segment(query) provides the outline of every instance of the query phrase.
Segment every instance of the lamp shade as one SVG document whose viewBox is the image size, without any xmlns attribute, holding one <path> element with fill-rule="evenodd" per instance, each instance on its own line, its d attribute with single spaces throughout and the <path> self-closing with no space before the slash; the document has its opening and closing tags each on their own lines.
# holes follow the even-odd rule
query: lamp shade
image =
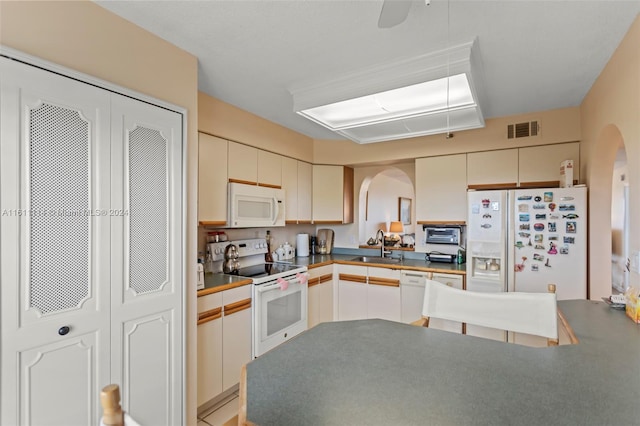
<svg viewBox="0 0 640 426">
<path fill-rule="evenodd" d="M 389 232 L 393 234 L 397 234 L 405 232 L 404 231 L 404 230 L 402 222 L 398 221 L 393 221 L 390 223 L 390 227 Z"/>
</svg>

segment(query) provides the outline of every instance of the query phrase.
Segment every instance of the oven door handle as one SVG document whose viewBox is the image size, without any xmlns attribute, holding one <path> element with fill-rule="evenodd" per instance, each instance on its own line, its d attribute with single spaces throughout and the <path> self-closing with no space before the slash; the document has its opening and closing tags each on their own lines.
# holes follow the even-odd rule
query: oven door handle
<svg viewBox="0 0 640 426">
<path fill-rule="evenodd" d="M 281 286 L 278 282 L 276 282 L 272 284 L 260 285 L 256 286 L 256 292 L 261 293 L 273 290 L 279 290 Z M 298 278 L 293 278 L 295 279 L 288 280 L 289 285 L 296 284 L 300 284 L 303 282 Z"/>
</svg>

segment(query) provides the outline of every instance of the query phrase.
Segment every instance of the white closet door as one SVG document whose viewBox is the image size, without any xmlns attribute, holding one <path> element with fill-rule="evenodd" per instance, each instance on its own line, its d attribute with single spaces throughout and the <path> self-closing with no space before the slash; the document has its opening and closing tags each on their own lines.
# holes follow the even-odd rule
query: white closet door
<svg viewBox="0 0 640 426">
<path fill-rule="evenodd" d="M 0 57 L 0 212 L 0 232 L 1 370 L 0 425 L 43 425 L 97 424 L 101 413 L 97 397 L 100 387 L 110 382 L 109 364 L 104 362 L 110 355 L 109 287 L 110 275 L 109 218 L 100 213 L 109 209 L 109 92 Z"/>
<path fill-rule="evenodd" d="M 182 246 L 181 166 L 182 162 L 182 120 L 179 114 L 115 94 L 112 98 L 111 155 L 111 207 L 114 213 L 111 217 L 112 281 L 112 371 L 113 381 L 122 385 L 122 403 L 124 410 L 141 424 L 156 425 L 173 425 L 182 423 L 182 293 L 184 284 L 181 280 Z"/>
</svg>

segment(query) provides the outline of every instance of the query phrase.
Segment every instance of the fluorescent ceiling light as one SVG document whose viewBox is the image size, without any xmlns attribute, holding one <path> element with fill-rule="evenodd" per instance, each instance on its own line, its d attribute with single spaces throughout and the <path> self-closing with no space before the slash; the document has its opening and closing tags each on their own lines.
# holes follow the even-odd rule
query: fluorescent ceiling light
<svg viewBox="0 0 640 426">
<path fill-rule="evenodd" d="M 482 96 L 481 73 L 474 40 L 448 49 L 359 71 L 326 82 L 303 85 L 290 89 L 294 99 L 294 112 L 358 143 L 370 143 L 484 127 L 484 123 L 479 100 Z"/>
<path fill-rule="evenodd" d="M 307 117 L 334 131 L 402 118 L 412 117 L 445 111 L 449 108 L 458 108 L 476 105 L 465 73 L 449 77 L 449 87 L 447 87 L 447 77 L 343 101 L 300 111 L 299 114 Z"/>
</svg>

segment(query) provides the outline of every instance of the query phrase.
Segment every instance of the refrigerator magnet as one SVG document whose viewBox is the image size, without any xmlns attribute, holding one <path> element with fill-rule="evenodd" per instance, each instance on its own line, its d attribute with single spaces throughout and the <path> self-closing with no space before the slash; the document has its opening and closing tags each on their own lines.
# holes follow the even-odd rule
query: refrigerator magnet
<svg viewBox="0 0 640 426">
<path fill-rule="evenodd" d="M 549 217 L 551 219 L 559 219 L 560 217 L 560 215 L 556 214 L 550 214 Z"/>
<path fill-rule="evenodd" d="M 524 223 L 519 225 L 519 229 L 523 231 L 527 231 L 530 230 L 530 224 L 528 223 Z"/>
<path fill-rule="evenodd" d="M 565 245 L 561 247 L 559 251 L 561 253 L 559 254 L 565 255 L 569 254 L 569 246 L 567 245 Z"/>
<path fill-rule="evenodd" d="M 542 234 L 536 234 L 534 237 L 534 241 L 537 243 L 539 243 L 543 242 L 544 235 Z"/>
<path fill-rule="evenodd" d="M 530 237 L 530 233 L 524 232 L 519 232 L 519 234 L 518 235 L 523 238 L 527 238 Z"/>
<path fill-rule="evenodd" d="M 473 204 L 472 207 L 472 214 L 479 214 L 480 210 L 480 206 L 477 204 Z"/>
<path fill-rule="evenodd" d="M 548 225 L 548 232 L 556 232 L 557 230 L 556 226 L 556 222 L 549 222 Z"/>
<path fill-rule="evenodd" d="M 575 205 L 571 204 L 560 204 L 559 207 L 559 211 L 575 211 Z"/>
<path fill-rule="evenodd" d="M 548 258 L 547 257 L 546 263 L 543 265 L 546 267 L 551 267 L 550 263 L 550 259 Z"/>
<path fill-rule="evenodd" d="M 540 245 L 539 243 L 535 245 L 534 249 L 537 250 L 545 250 L 545 248 L 541 243 Z"/>
<path fill-rule="evenodd" d="M 500 209 L 500 202 L 495 201 L 497 202 L 491 202 L 492 210 L 495 211 L 499 211 Z"/>
<path fill-rule="evenodd" d="M 548 240 L 551 241 L 556 241 L 558 240 L 558 236 L 556 235 L 552 235 L 554 236 L 548 236 Z"/>
<path fill-rule="evenodd" d="M 548 207 L 551 212 L 555 212 L 554 211 L 556 207 L 556 204 L 554 203 L 550 203 L 549 202 Z"/>
<path fill-rule="evenodd" d="M 566 244 L 574 244 L 575 242 L 575 237 L 569 236 L 564 236 L 563 239 L 563 243 Z"/>
<path fill-rule="evenodd" d="M 527 222 L 531 219 L 530 218 L 529 214 L 520 214 L 519 217 L 519 221 L 522 222 Z"/>
<path fill-rule="evenodd" d="M 553 255 L 557 254 L 558 253 L 556 244 L 555 244 L 552 242 L 550 242 L 550 246 L 548 252 L 546 253 Z"/>
<path fill-rule="evenodd" d="M 485 208 L 489 208 L 490 204 L 490 200 L 488 199 L 483 199 L 482 202 L 482 207 Z"/>
<path fill-rule="evenodd" d="M 535 223 L 534 226 L 534 230 L 539 231 L 543 231 L 545 227 L 546 226 L 542 223 Z"/>
<path fill-rule="evenodd" d="M 539 253 L 534 253 L 533 255 L 533 259 L 536 261 L 540 261 L 540 262 L 544 261 L 545 258 L 544 255 L 538 254 Z"/>
<path fill-rule="evenodd" d="M 521 195 L 517 197 L 517 200 L 522 201 L 527 201 L 532 199 L 532 196 L 530 195 Z"/>
<path fill-rule="evenodd" d="M 540 220 L 545 220 L 546 218 L 546 214 L 536 214 L 535 217 L 535 219 Z"/>
<path fill-rule="evenodd" d="M 553 200 L 553 192 L 544 192 L 544 202 L 547 203 L 552 202 Z"/>
<path fill-rule="evenodd" d="M 545 204 L 538 203 L 533 205 L 533 209 L 540 210 L 547 208 Z"/>
<path fill-rule="evenodd" d="M 528 212 L 529 208 L 529 205 L 523 203 L 518 205 L 518 211 L 521 212 Z"/>
<path fill-rule="evenodd" d="M 575 221 L 568 221 L 566 224 L 566 232 L 569 233 L 576 233 L 576 231 L 577 225 Z"/>
<path fill-rule="evenodd" d="M 523 248 L 524 246 L 524 245 L 522 241 L 518 241 L 513 245 L 519 249 Z"/>
<path fill-rule="evenodd" d="M 540 269 L 539 268 L 538 264 L 532 264 L 531 267 L 531 271 L 536 272 Z"/>
<path fill-rule="evenodd" d="M 535 196 L 534 199 L 534 201 L 539 202 L 542 200 L 542 197 L 538 196 Z"/>
<path fill-rule="evenodd" d="M 527 261 L 527 257 L 526 256 L 522 256 L 522 263 L 518 264 L 517 262 L 514 266 L 514 268 L 515 272 L 520 272 L 524 270 L 526 259 Z"/>
<path fill-rule="evenodd" d="M 565 215 L 564 215 L 561 217 L 568 219 L 576 219 L 580 217 L 576 214 L 574 213 L 570 213 Z"/>
</svg>

